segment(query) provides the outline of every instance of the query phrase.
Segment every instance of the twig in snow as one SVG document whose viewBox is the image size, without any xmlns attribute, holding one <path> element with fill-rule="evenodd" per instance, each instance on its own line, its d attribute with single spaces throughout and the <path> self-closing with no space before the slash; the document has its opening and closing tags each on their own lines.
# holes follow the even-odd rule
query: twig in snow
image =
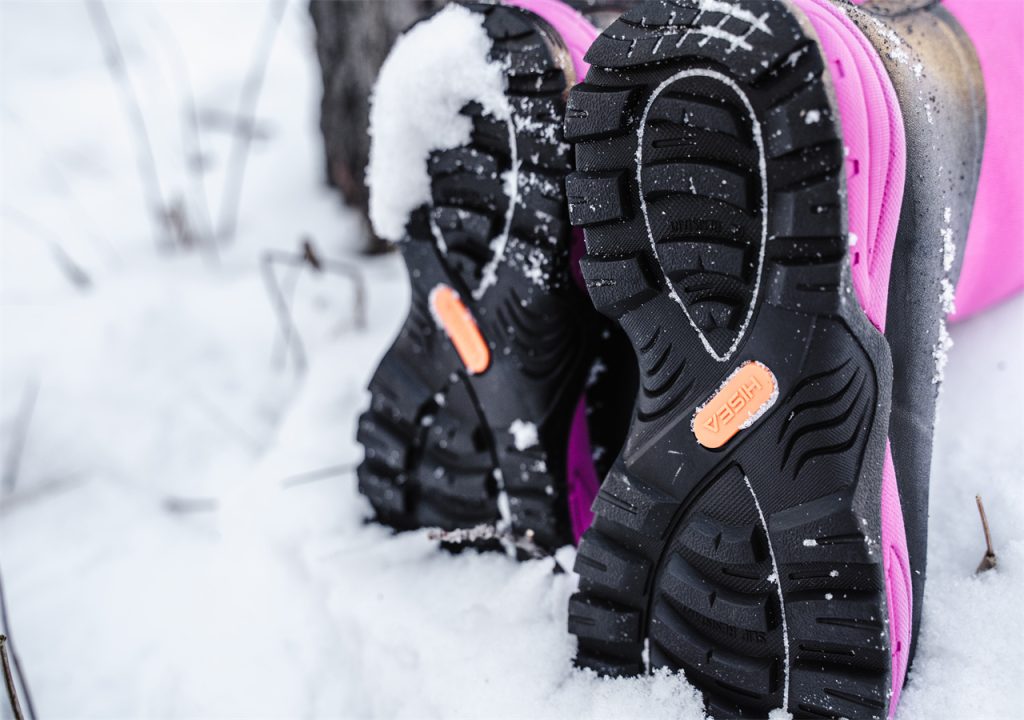
<svg viewBox="0 0 1024 720">
<path fill-rule="evenodd" d="M 366 285 L 364 277 L 357 266 L 338 260 L 321 258 L 315 250 L 312 240 L 307 237 L 302 239 L 302 257 L 307 264 L 316 271 L 336 274 L 346 277 L 352 282 L 354 290 L 353 317 L 355 327 L 360 330 L 366 328 Z"/>
<path fill-rule="evenodd" d="M 14 714 L 15 720 L 33 719 L 37 717 L 29 688 L 23 672 L 11 638 L 11 630 L 3 587 L 2 573 L 0 573 L 0 662 L 2 668 L 9 701 Z M 17 690 L 17 681 L 19 679 L 28 715 L 23 714 Z"/>
<path fill-rule="evenodd" d="M 219 262 L 219 248 L 215 237 L 203 179 L 204 160 L 199 121 L 199 114 L 196 107 L 194 94 L 185 56 L 175 36 L 161 14 L 160 16 L 163 32 L 161 36 L 170 50 L 171 63 L 179 88 L 179 93 L 183 100 L 184 112 L 186 121 L 182 125 L 182 145 L 184 152 L 184 161 L 186 176 L 190 179 L 192 201 L 198 209 L 198 213 L 202 228 L 200 232 L 203 248 L 209 251 L 211 258 L 215 263 Z"/>
<path fill-rule="evenodd" d="M 10 664 L 7 647 L 7 638 L 5 634 L 0 633 L 0 665 L 1 665 L 8 696 L 8 701 L 14 716 L 15 720 L 23 720 L 23 716 L 14 683 L 13 675 Z"/>
<path fill-rule="evenodd" d="M 243 135 L 247 134 L 252 141 L 266 141 L 272 137 L 272 125 L 268 122 L 262 121 L 257 118 L 239 118 L 232 114 L 215 108 L 203 108 L 198 118 L 201 126 L 205 129 L 214 130 L 229 135 Z"/>
<path fill-rule="evenodd" d="M 0 518 L 6 512 L 15 508 L 55 494 L 66 492 L 80 485 L 85 481 L 84 472 L 79 471 L 54 477 L 35 479 L 31 485 L 10 494 L 0 497 Z"/>
<path fill-rule="evenodd" d="M 302 239 L 299 253 L 295 254 L 272 250 L 265 252 L 262 258 L 264 281 L 280 325 L 282 338 L 300 372 L 304 372 L 307 366 L 305 349 L 291 314 L 291 301 L 300 273 L 307 267 L 317 273 L 322 272 L 344 276 L 352 282 L 354 290 L 353 313 L 353 324 L 358 329 L 364 329 L 366 325 L 366 285 L 364 277 L 356 266 L 339 260 L 323 258 L 316 250 L 312 240 L 307 237 Z M 280 285 L 274 267 L 279 264 L 292 268 L 296 271 L 287 290 Z"/>
<path fill-rule="evenodd" d="M 0 662 L 2 666 L 5 684 L 7 690 L 8 698 L 15 720 L 24 720 L 14 680 L 7 647 L 7 638 L 5 634 L 0 633 Z"/>
<path fill-rule="evenodd" d="M 462 528 L 450 530 L 445 530 L 437 528 L 428 531 L 428 539 L 439 541 L 443 544 L 451 546 L 457 546 L 464 545 L 469 547 L 497 542 L 507 549 L 531 559 L 541 559 L 552 555 L 533 541 L 533 531 L 528 530 L 522 535 L 515 534 L 509 528 L 499 528 L 492 524 L 480 524 L 471 528 Z"/>
<path fill-rule="evenodd" d="M 86 5 L 94 28 L 103 50 L 107 66 L 135 134 L 137 162 L 138 171 L 151 215 L 155 218 L 158 241 L 167 237 L 169 215 L 162 191 L 151 141 L 140 103 L 131 82 L 119 40 L 102 0 L 86 0 Z"/>
<path fill-rule="evenodd" d="M 292 266 L 296 265 L 295 256 L 289 254 L 272 251 L 263 254 L 262 263 L 262 268 L 265 285 L 279 323 L 281 335 L 286 349 L 290 349 L 294 361 L 299 372 L 304 372 L 306 368 L 305 352 L 301 340 L 298 336 L 291 314 L 290 303 L 291 295 L 295 288 L 294 279 L 287 295 L 278 282 L 274 268 L 275 264 L 280 263 Z"/>
<path fill-rule="evenodd" d="M 13 430 L 5 464 L 3 479 L 2 494 L 7 495 L 13 492 L 16 486 L 20 469 L 22 457 L 38 394 L 39 385 L 38 380 L 34 380 L 26 388 Z"/>
<path fill-rule="evenodd" d="M 354 471 L 358 464 L 356 463 L 349 463 L 332 466 L 297 474 L 284 478 L 281 482 L 282 488 L 288 488 L 338 476 Z"/>
<path fill-rule="evenodd" d="M 255 437 L 226 411 L 201 392 L 196 390 L 189 393 L 188 398 L 192 401 L 195 408 L 201 410 L 209 420 L 213 422 L 220 430 L 240 444 L 245 446 L 254 451 L 258 451 L 262 443 Z"/>
<path fill-rule="evenodd" d="M 189 498 L 172 496 L 164 497 L 162 504 L 164 510 L 172 514 L 187 514 L 205 512 L 214 512 L 218 510 L 219 506 L 218 500 L 214 498 Z"/>
<path fill-rule="evenodd" d="M 270 6 L 263 30 L 241 92 L 237 116 L 243 130 L 234 134 L 227 167 L 218 225 L 218 241 L 231 242 L 234 238 L 241 194 L 252 135 L 251 128 L 255 126 L 255 114 L 267 66 L 278 28 L 281 23 L 286 3 L 282 0 L 275 0 Z"/>
<path fill-rule="evenodd" d="M 983 504 L 982 499 L 980 495 L 976 495 L 976 501 L 984 533 L 986 545 L 985 555 L 976 570 L 976 575 L 996 568 L 997 564 L 997 557 L 993 547 L 989 526 Z"/>
<path fill-rule="evenodd" d="M 0 208 L 1 213 L 41 239 L 48 247 L 55 262 L 71 285 L 80 290 L 88 290 L 92 285 L 92 280 L 82 267 L 78 264 L 64 248 L 58 235 L 17 209 L 3 204 Z"/>
</svg>

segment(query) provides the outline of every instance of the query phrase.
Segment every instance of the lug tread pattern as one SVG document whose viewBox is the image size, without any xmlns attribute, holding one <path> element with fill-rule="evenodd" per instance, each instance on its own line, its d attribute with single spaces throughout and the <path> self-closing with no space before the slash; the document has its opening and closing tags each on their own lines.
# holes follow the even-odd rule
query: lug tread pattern
<svg viewBox="0 0 1024 720">
<path fill-rule="evenodd" d="M 358 469 L 358 489 L 368 498 L 377 520 L 401 530 L 423 527 L 462 528 L 500 521 L 499 495 L 506 491 L 513 529 L 519 533 L 531 532 L 534 543 L 552 549 L 570 541 L 564 482 L 564 437 L 588 369 L 589 327 L 577 319 L 586 309 L 569 276 L 570 231 L 564 177 L 574 167 L 570 149 L 563 136 L 566 79 L 537 17 L 519 9 L 487 4 L 465 5 L 483 17 L 483 25 L 492 42 L 490 59 L 505 69 L 510 121 L 486 114 L 479 103 L 470 102 L 460 112 L 472 122 L 468 144 L 430 154 L 427 168 L 431 183 L 431 201 L 413 213 L 400 248 L 409 271 L 413 299 L 407 320 L 370 382 L 371 407 L 360 419 L 358 439 L 365 447 L 365 458 Z M 452 345 L 429 312 L 429 293 L 439 282 L 453 287 L 470 309 L 491 349 L 491 366 L 481 376 L 468 376 Z M 535 423 L 539 444 L 519 450 L 510 432 L 512 419 Z M 495 265 L 496 240 L 508 229 L 502 260 Z M 492 267 L 497 278 L 484 294 L 474 293 L 486 283 Z M 515 194 L 508 190 L 510 172 L 516 172 Z M 503 391 L 509 402 L 494 403 L 490 398 Z"/>
<path fill-rule="evenodd" d="M 605 31 L 586 55 L 592 66 L 585 83 L 571 93 L 565 131 L 575 143 L 577 171 L 569 183 L 570 219 L 584 229 L 588 252 L 581 264 L 596 309 L 620 324 L 634 346 L 641 383 L 629 439 L 594 502 L 595 521 L 578 550 L 579 590 L 572 600 L 570 629 L 579 639 L 578 664 L 612 676 L 642 669 L 648 641 L 650 666 L 680 669 L 701 692 L 714 717 L 763 717 L 781 705 L 788 684 L 789 710 L 799 717 L 884 717 L 889 679 L 886 600 L 876 526 L 867 524 L 855 493 L 882 401 L 884 346 L 860 326 L 851 327 L 843 180 L 843 149 L 819 49 L 807 25 L 782 2 L 657 0 L 636 5 Z M 779 374 L 780 397 L 758 426 L 716 454 L 695 449 L 690 427 L 693 409 L 712 395 L 737 361 L 714 362 L 711 353 L 764 359 Z"/>
</svg>

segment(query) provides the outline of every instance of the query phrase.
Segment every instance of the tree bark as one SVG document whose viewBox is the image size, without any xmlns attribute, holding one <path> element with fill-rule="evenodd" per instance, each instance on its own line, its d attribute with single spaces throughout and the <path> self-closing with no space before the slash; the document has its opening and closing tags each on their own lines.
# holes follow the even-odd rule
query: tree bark
<svg viewBox="0 0 1024 720">
<path fill-rule="evenodd" d="M 326 176 L 329 183 L 339 189 L 346 204 L 367 215 L 368 201 L 365 174 L 369 151 L 368 117 L 370 96 L 378 71 L 398 35 L 416 21 L 444 5 L 447 0 L 310 0 L 310 11 L 316 30 L 316 47 L 323 80 L 320 127 L 324 139 Z M 599 22 L 616 14 L 609 11 L 612 7 L 632 4 L 630 0 L 574 0 L 569 3 L 582 11 L 593 13 L 592 19 Z M 366 252 L 379 252 L 386 249 L 386 243 L 374 237 L 370 230 Z"/>
<path fill-rule="evenodd" d="M 366 217 L 368 202 L 365 174 L 369 150 L 368 118 L 370 96 L 377 73 L 398 35 L 414 22 L 444 4 L 444 0 L 355 0 L 338 2 L 334 0 L 311 0 L 310 10 L 316 30 L 316 47 L 322 73 L 324 91 L 321 106 L 320 126 L 324 141 L 327 181 L 340 190 L 346 204 L 358 210 Z M 371 234 L 366 251 L 379 253 L 386 245 Z"/>
</svg>

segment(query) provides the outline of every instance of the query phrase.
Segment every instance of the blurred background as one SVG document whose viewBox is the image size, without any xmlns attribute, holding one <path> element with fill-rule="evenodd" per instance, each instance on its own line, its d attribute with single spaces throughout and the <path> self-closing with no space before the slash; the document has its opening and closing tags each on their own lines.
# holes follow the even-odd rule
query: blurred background
<svg viewBox="0 0 1024 720">
<path fill-rule="evenodd" d="M 564 606 L 576 579 L 555 572 L 552 558 L 517 565 L 501 555 L 441 555 L 423 532 L 396 536 L 364 522 L 370 511 L 355 491 L 355 419 L 366 403 L 364 384 L 407 310 L 408 291 L 400 259 L 371 237 L 363 216 L 367 94 L 395 33 L 441 0 L 374 2 L 29 2 L 2 1 L 0 7 L 0 574 L 6 632 L 17 655 L 22 700 L 38 718 L 568 716 L 702 717 L 698 700 L 680 677 L 601 681 L 572 669 Z M 962 634 L 923 646 L 901 716 L 931 718 L 937 706 L 967 717 L 1013 712 L 991 688 L 1012 686 L 1015 665 L 978 650 L 1020 640 L 1023 543 L 1019 420 L 1024 350 L 1024 303 L 1019 299 L 954 329 L 936 459 L 928 629 L 955 622 Z M 1000 552 L 1001 574 L 971 575 L 984 549 L 972 496 L 983 493 Z M 1005 424 L 977 423 L 979 392 L 998 398 L 1010 388 L 1016 399 L 993 411 Z M 573 550 L 565 548 L 560 564 L 571 568 Z M 969 665 L 974 682 L 956 674 Z"/>
</svg>

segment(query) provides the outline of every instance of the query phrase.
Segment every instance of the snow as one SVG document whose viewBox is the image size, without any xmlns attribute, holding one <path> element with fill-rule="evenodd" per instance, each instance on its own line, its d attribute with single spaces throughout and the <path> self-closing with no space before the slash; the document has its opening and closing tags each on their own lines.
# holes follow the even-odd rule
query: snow
<svg viewBox="0 0 1024 720">
<path fill-rule="evenodd" d="M 531 422 L 516 419 L 510 424 L 509 431 L 513 438 L 514 445 L 517 450 L 523 451 L 538 444 L 538 431 L 536 425 Z"/>
<path fill-rule="evenodd" d="M 951 207 L 945 207 L 943 213 L 943 220 L 944 226 L 939 230 L 942 242 L 942 253 L 944 277 L 940 281 L 940 303 L 943 310 L 947 315 L 954 313 L 956 309 L 955 300 L 955 287 L 951 275 L 957 252 L 953 230 L 950 225 L 952 220 L 952 211 Z M 933 374 L 933 383 L 937 384 L 942 382 L 945 376 L 945 370 L 948 360 L 948 354 L 954 342 L 949 333 L 945 316 L 939 320 L 939 336 L 933 349 L 933 357 L 935 361 L 935 370 Z"/>
<path fill-rule="evenodd" d="M 106 70 L 84 5 L 0 4 L 0 37 L 0 458 L 7 460 L 22 408 L 33 408 L 14 488 L 0 479 L 0 561 L 14 638 L 40 717 L 484 717 L 703 718 L 699 700 L 683 678 L 665 673 L 639 679 L 606 680 L 573 668 L 566 604 L 576 584 L 569 548 L 550 558 L 517 564 L 503 554 L 441 553 L 427 531 L 396 535 L 365 521 L 369 508 L 356 492 L 352 465 L 362 457 L 353 435 L 370 374 L 404 318 L 409 293 L 399 257 L 361 258 L 352 252 L 361 225 L 321 183 L 323 164 L 316 132 L 319 78 L 305 3 L 288 4 L 270 59 L 241 203 L 237 240 L 222 249 L 219 264 L 200 251 L 160 250 L 138 185 L 134 139 Z M 1014 717 L 1024 629 L 1018 601 L 1024 592 L 1024 485 L 1020 462 L 1024 298 L 954 326 L 936 439 L 929 572 L 922 641 L 897 717 L 908 720 L 944 717 Z M 216 217 L 230 141 L 223 118 L 231 115 L 266 15 L 242 3 L 108 4 L 146 118 L 165 196 L 186 198 L 190 217 L 203 218 L 183 150 L 182 84 L 170 80 L 179 45 L 201 116 L 203 190 Z M 353 326 L 351 285 L 334 276 L 303 273 L 295 287 L 295 316 L 310 362 L 304 375 L 283 361 L 277 326 L 261 280 L 258 258 L 268 248 L 291 250 L 308 233 L 324 256 L 355 262 L 368 282 L 368 330 Z M 983 495 L 1000 560 L 997 571 L 973 575 L 985 548 L 973 499 Z M 56 239 L 90 278 L 90 289 L 77 289 L 55 265 L 50 244 Z"/>
<path fill-rule="evenodd" d="M 485 112 L 499 119 L 508 119 L 511 113 L 505 94 L 504 74 L 499 64 L 487 60 L 492 44 L 483 26 L 483 16 L 458 5 L 450 5 L 426 22 L 419 23 L 399 38 L 383 66 L 372 99 L 370 118 L 373 141 L 368 169 L 368 183 L 371 189 L 370 216 L 378 236 L 395 241 L 402 240 L 410 213 L 430 198 L 428 161 L 431 151 L 451 149 L 468 143 L 472 130 L 471 118 L 459 112 L 471 101 L 479 102 Z"/>
</svg>

